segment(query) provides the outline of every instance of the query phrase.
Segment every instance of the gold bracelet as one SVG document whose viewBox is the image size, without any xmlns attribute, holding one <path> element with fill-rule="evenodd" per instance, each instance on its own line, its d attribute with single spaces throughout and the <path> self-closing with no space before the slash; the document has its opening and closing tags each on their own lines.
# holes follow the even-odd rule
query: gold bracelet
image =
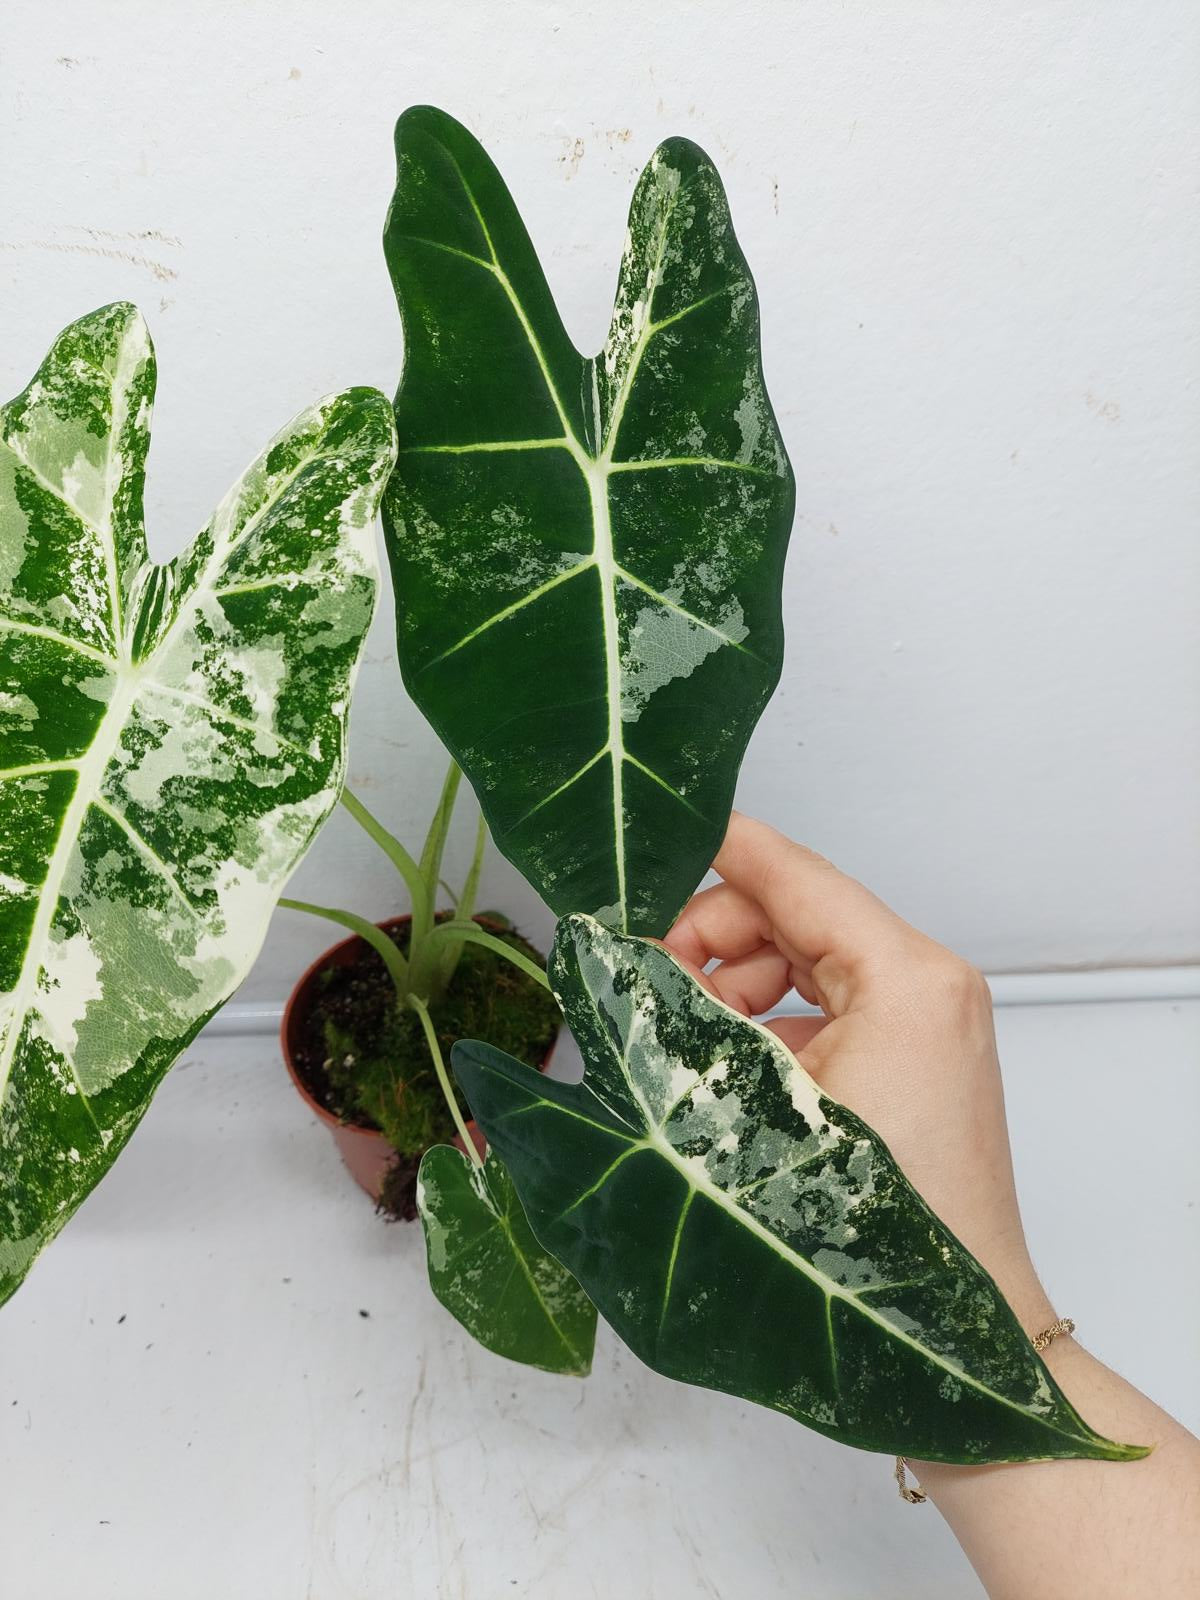
<svg viewBox="0 0 1200 1600">
<path fill-rule="evenodd" d="M 926 1503 L 927 1496 L 917 1485 L 909 1485 L 906 1475 L 906 1458 L 899 1454 L 895 1459 L 894 1475 L 900 1496 L 906 1503 L 913 1505 Z M 1060 1334 L 1074 1334 L 1076 1324 L 1070 1317 L 1059 1319 L 1031 1339 L 1031 1343 L 1035 1352 L 1042 1353 Z"/>
</svg>

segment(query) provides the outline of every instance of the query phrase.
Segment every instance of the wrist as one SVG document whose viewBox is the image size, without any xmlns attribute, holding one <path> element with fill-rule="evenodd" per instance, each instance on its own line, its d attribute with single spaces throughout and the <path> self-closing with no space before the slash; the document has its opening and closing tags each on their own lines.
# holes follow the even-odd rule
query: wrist
<svg viewBox="0 0 1200 1600">
<path fill-rule="evenodd" d="M 976 1258 L 990 1275 L 1023 1329 L 1031 1341 L 1057 1320 L 1060 1314 L 1041 1282 L 1029 1256 L 1023 1236 L 994 1243 L 991 1248 L 974 1251 Z"/>
</svg>

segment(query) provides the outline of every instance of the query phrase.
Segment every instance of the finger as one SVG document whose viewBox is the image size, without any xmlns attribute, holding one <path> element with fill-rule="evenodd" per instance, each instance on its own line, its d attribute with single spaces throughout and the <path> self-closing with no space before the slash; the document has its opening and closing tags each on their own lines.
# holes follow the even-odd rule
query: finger
<svg viewBox="0 0 1200 1600">
<path fill-rule="evenodd" d="M 676 949 L 670 949 L 670 953 L 677 963 L 705 990 L 716 997 L 721 998 L 711 975 L 705 972 L 702 967 Z M 654 943 L 661 943 L 665 945 L 665 941 L 650 941 Z"/>
<path fill-rule="evenodd" d="M 792 1053 L 798 1055 L 809 1047 L 813 1040 L 829 1023 L 825 1017 L 785 1017 L 774 1018 L 766 1024 L 769 1030 L 776 1034 Z"/>
<path fill-rule="evenodd" d="M 705 967 L 713 960 L 729 961 L 738 960 L 773 942 L 769 919 L 763 909 L 729 884 L 719 884 L 694 895 L 665 939 L 665 944 L 696 970 Z M 812 964 L 796 951 L 791 951 L 792 963 L 789 982 L 809 1004 L 820 1005 L 820 998 L 812 978 Z M 759 1006 L 760 1011 L 774 1006 L 786 990 L 780 990 L 779 994 L 765 998 Z"/>
<path fill-rule="evenodd" d="M 701 891 L 692 897 L 665 939 L 667 946 L 696 965 L 703 967 L 712 959 L 726 960 L 748 955 L 770 939 L 770 927 L 763 908 L 732 885 L 720 884 Z"/>
<path fill-rule="evenodd" d="M 715 993 L 729 1006 L 747 1016 L 758 1016 L 777 1005 L 792 988 L 791 963 L 774 945 L 766 944 L 747 955 L 721 962 L 709 973 Z"/>
<path fill-rule="evenodd" d="M 920 936 L 862 885 L 836 869 L 830 862 L 760 822 L 735 812 L 714 866 L 727 886 L 763 908 L 775 942 L 785 953 L 813 969 L 823 994 L 831 977 L 838 985 L 842 1005 L 847 1002 L 846 980 L 872 962 L 894 958 Z"/>
</svg>

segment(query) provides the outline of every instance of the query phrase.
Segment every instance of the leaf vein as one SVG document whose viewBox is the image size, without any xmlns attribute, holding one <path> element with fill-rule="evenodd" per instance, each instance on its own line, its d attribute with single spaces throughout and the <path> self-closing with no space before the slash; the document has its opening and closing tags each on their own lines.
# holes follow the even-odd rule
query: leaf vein
<svg viewBox="0 0 1200 1600">
<path fill-rule="evenodd" d="M 696 1194 L 694 1187 L 689 1189 L 682 1206 L 673 1238 L 664 1286 L 656 1337 L 661 1338 L 671 1294 L 681 1238 L 688 1215 Z"/>
<path fill-rule="evenodd" d="M 656 772 L 626 749 L 623 753 L 623 759 L 662 788 L 700 820 L 707 823 L 711 820 L 701 812 L 676 789 Z"/>
<path fill-rule="evenodd" d="M 110 667 L 119 666 L 119 659 L 81 641 L 74 640 L 52 629 L 39 625 L 25 623 L 14 618 L 0 617 L 0 629 L 12 631 L 42 638 Z"/>
<path fill-rule="evenodd" d="M 609 471 L 615 473 L 622 473 L 678 467 L 698 467 L 739 471 L 770 478 L 778 476 L 768 469 L 749 463 L 723 458 L 696 456 L 674 456 L 653 458 L 635 458 L 610 462 Z"/>
<path fill-rule="evenodd" d="M 174 872 L 125 813 L 102 796 L 97 794 L 92 804 L 121 828 L 142 853 L 154 865 L 157 874 L 196 921 L 203 921 L 201 913 L 183 888 Z"/>
<path fill-rule="evenodd" d="M 534 815 L 571 787 L 605 756 L 610 753 L 606 744 L 590 758 L 574 773 L 551 792 L 536 803 L 510 826 L 497 837 L 507 837 Z"/>
<path fill-rule="evenodd" d="M 518 600 L 489 617 L 428 663 L 422 671 L 428 671 L 498 624 L 507 620 L 557 587 L 595 566 L 594 560 L 589 557 L 569 569 L 547 580 Z"/>
<path fill-rule="evenodd" d="M 644 581 L 622 567 L 616 567 L 619 578 L 642 591 L 658 603 L 682 616 L 694 624 L 720 638 L 725 643 L 762 664 L 761 658 L 743 644 L 715 625 L 706 621 L 675 601 L 657 591 Z"/>
</svg>

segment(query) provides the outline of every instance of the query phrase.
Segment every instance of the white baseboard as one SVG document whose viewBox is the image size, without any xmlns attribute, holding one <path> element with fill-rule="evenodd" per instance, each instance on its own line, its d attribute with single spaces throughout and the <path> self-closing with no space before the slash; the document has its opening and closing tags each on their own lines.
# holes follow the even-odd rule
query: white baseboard
<svg viewBox="0 0 1200 1600">
<path fill-rule="evenodd" d="M 1106 1003 L 1138 1001 L 1171 1001 L 1200 999 L 1200 965 L 1109 968 L 1067 971 L 1010 972 L 987 975 L 997 1007 Z M 241 1002 L 234 1000 L 211 1021 L 205 1031 L 210 1035 L 256 1035 L 278 1032 L 284 1002 Z M 780 1012 L 804 1012 L 809 1009 L 799 1001 L 779 1007 Z"/>
</svg>

